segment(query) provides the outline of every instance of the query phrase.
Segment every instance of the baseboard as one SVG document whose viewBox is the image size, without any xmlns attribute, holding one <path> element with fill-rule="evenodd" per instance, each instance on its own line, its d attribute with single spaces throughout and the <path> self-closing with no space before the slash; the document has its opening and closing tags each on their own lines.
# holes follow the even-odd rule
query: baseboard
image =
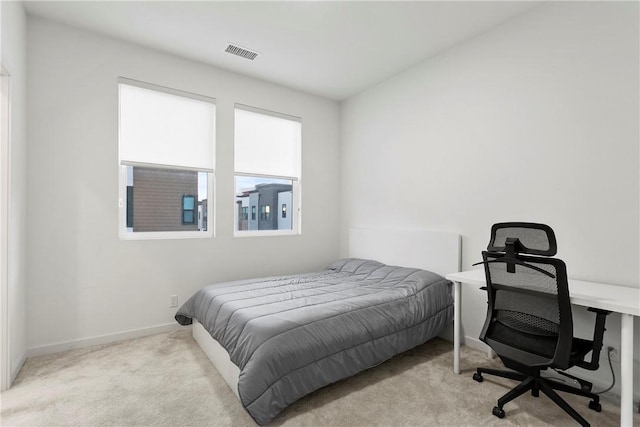
<svg viewBox="0 0 640 427">
<path fill-rule="evenodd" d="M 491 357 L 495 357 L 495 355 L 492 351 L 490 347 L 478 339 L 473 338 L 468 336 L 464 336 L 462 340 L 461 345 L 468 346 L 468 347 L 485 353 Z M 452 343 L 453 343 L 453 326 L 448 326 L 437 336 L 443 339 Z"/>
<path fill-rule="evenodd" d="M 14 369 L 10 374 L 9 383 L 9 388 L 12 386 L 16 378 L 23 366 L 26 361 L 27 357 L 25 352 L 25 354 L 23 354 L 20 360 L 20 361 Z"/>
<path fill-rule="evenodd" d="M 495 354 L 491 348 L 486 344 L 480 340 L 472 337 L 465 336 L 462 344 L 468 347 L 482 352 L 488 355 L 487 356 L 492 358 L 495 357 Z"/>
<path fill-rule="evenodd" d="M 175 322 L 144 328 L 126 331 L 113 334 L 109 334 L 47 345 L 27 349 L 26 358 L 36 357 L 43 355 L 56 353 L 70 350 L 121 341 L 176 330 L 182 327 Z"/>
</svg>

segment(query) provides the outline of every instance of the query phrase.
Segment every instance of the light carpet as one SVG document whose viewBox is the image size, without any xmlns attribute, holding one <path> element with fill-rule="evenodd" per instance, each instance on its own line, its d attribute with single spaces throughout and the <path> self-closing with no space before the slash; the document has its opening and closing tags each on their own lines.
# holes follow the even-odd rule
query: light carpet
<svg viewBox="0 0 640 427">
<path fill-rule="evenodd" d="M 11 389 L 1 394 L 0 424 L 4 426 L 257 426 L 192 338 L 189 328 L 181 330 L 105 345 L 28 359 Z M 490 413 L 498 398 L 514 385 L 512 381 L 486 377 L 482 384 L 470 379 L 476 366 L 499 366 L 499 360 L 490 360 L 480 352 L 463 347 L 460 376 L 452 373 L 452 344 L 438 338 L 353 377 L 328 386 L 305 397 L 283 411 L 270 425 L 279 426 L 510 426 L 578 425 L 542 393 L 538 399 L 528 394 L 505 406 L 506 418 L 499 420 Z M 587 408 L 588 399 L 562 395 L 594 426 L 618 426 L 619 410 L 616 404 L 602 401 L 602 413 L 597 413 Z M 634 424 L 640 425 L 640 415 L 635 414 Z"/>
</svg>

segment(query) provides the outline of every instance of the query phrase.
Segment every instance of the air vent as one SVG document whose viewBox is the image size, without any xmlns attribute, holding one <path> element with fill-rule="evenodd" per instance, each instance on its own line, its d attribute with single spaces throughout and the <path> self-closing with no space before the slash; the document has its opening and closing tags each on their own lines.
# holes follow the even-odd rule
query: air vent
<svg viewBox="0 0 640 427">
<path fill-rule="evenodd" d="M 244 58 L 251 60 L 254 60 L 259 54 L 258 52 L 247 49 L 230 43 L 224 51 Z"/>
</svg>

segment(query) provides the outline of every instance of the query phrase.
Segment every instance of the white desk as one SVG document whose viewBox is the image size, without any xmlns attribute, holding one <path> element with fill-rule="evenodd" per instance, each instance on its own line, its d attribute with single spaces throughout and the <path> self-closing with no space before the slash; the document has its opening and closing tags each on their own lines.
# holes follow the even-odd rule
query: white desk
<svg viewBox="0 0 640 427">
<path fill-rule="evenodd" d="M 613 311 L 621 314 L 621 346 L 620 350 L 621 362 L 621 413 L 620 426 L 633 426 L 633 328 L 634 316 L 640 316 L 640 289 L 606 284 L 602 284 L 568 279 L 571 304 Z M 448 274 L 446 278 L 454 283 L 454 373 L 460 373 L 460 339 L 461 315 L 460 311 L 461 291 L 461 283 L 480 286 L 486 286 L 484 269 L 477 269 L 464 272 Z"/>
</svg>

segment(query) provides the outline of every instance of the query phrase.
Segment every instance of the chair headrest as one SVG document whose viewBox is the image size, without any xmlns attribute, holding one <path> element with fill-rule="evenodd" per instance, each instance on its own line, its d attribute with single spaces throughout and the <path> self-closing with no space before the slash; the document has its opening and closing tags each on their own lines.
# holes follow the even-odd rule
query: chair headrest
<svg viewBox="0 0 640 427">
<path fill-rule="evenodd" d="M 487 250 L 490 252 L 506 252 L 508 238 L 510 244 L 514 244 L 514 239 L 517 239 L 514 245 L 516 252 L 520 253 L 547 256 L 554 256 L 557 252 L 557 244 L 554 232 L 548 225 L 535 223 L 521 222 L 507 222 L 503 223 L 497 223 L 492 226 L 491 233 L 491 238 Z"/>
</svg>

